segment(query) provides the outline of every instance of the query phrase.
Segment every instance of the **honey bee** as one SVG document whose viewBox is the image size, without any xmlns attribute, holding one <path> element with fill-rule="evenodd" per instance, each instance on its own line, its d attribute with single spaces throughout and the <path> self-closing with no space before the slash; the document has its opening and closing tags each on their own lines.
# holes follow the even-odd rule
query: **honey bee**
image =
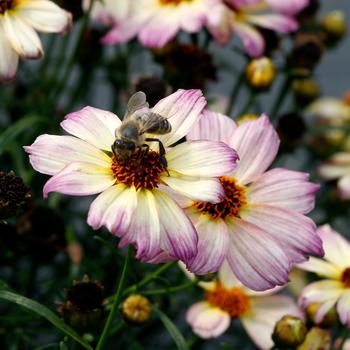
<svg viewBox="0 0 350 350">
<path fill-rule="evenodd" d="M 125 160 L 129 159 L 136 149 L 144 148 L 146 155 L 150 146 L 144 142 L 158 142 L 160 159 L 161 162 L 166 168 L 167 164 L 165 157 L 165 149 L 162 143 L 159 139 L 155 138 L 146 137 L 146 133 L 158 135 L 169 133 L 171 130 L 171 125 L 167 119 L 158 114 L 153 112 L 149 109 L 149 105 L 146 100 L 146 94 L 140 91 L 131 96 L 127 104 L 126 112 L 120 127 L 115 130 L 115 140 L 111 147 L 114 156 Z"/>
</svg>

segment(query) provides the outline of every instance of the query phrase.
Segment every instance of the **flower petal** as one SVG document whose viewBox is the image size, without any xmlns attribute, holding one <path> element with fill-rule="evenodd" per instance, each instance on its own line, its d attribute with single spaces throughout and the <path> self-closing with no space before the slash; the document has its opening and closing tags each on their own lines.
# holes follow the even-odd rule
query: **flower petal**
<svg viewBox="0 0 350 350">
<path fill-rule="evenodd" d="M 310 257 L 308 261 L 298 264 L 298 268 L 308 271 L 313 272 L 321 276 L 327 277 L 333 279 L 339 279 L 341 276 L 342 270 L 337 267 L 334 265 L 322 259 L 314 258 L 315 257 Z"/>
<path fill-rule="evenodd" d="M 288 33 L 294 31 L 298 29 L 298 22 L 294 18 L 287 16 L 279 14 L 260 14 L 258 15 L 250 15 L 246 16 L 246 20 L 258 26 L 283 33 Z"/>
<path fill-rule="evenodd" d="M 233 271 L 242 283 L 251 289 L 261 291 L 280 285 L 285 285 L 288 281 L 288 274 L 291 268 L 289 259 L 280 246 L 275 240 L 257 226 L 240 219 L 226 220 L 229 226 L 230 246 L 228 250 L 227 260 Z"/>
<path fill-rule="evenodd" d="M 12 47 L 21 57 L 29 59 L 36 59 L 40 58 L 43 54 L 43 50 L 39 36 L 37 34 L 32 27 L 22 20 L 18 14 L 10 13 L 7 10 L 2 16 L 1 21 L 2 21 L 6 36 Z"/>
<path fill-rule="evenodd" d="M 159 138 L 164 145 L 165 146 L 169 146 L 180 140 L 182 138 L 189 132 L 195 122 L 199 120 L 202 110 L 207 103 L 200 90 L 183 90 L 181 89 L 161 100 L 152 108 L 152 112 L 157 113 L 166 118 L 167 118 L 172 127 L 172 131 L 168 134 L 162 135 Z"/>
<path fill-rule="evenodd" d="M 122 238 L 119 245 L 122 247 L 128 244 L 135 244 L 137 248 L 136 258 L 146 262 L 152 259 L 161 252 L 160 220 L 157 208 L 156 200 L 151 190 L 142 189 L 137 191 L 137 206 L 133 216 L 133 220 L 126 234 Z"/>
<path fill-rule="evenodd" d="M 39 136 L 31 146 L 24 146 L 25 151 L 30 154 L 30 162 L 34 169 L 44 174 L 55 175 L 71 162 L 85 162 L 101 166 L 107 168 L 111 166 L 111 158 L 106 155 L 105 153 L 88 143 L 75 137 L 69 136 L 61 136 L 44 134 Z"/>
<path fill-rule="evenodd" d="M 322 225 L 317 231 L 321 238 L 322 239 L 325 252 L 324 258 L 338 267 L 344 269 L 350 266 L 350 242 L 348 241 L 337 232 L 328 225 Z"/>
<path fill-rule="evenodd" d="M 318 168 L 318 172 L 321 177 L 327 180 L 330 180 L 349 175 L 350 173 L 350 153 L 340 152 L 333 155 L 328 162 L 323 164 Z"/>
<path fill-rule="evenodd" d="M 57 6 L 54 2 L 45 0 L 37 0 L 35 1 L 26 1 L 20 2 L 16 8 L 17 13 L 22 19 L 24 21 L 38 31 L 55 33 L 56 32 L 65 32 L 70 27 L 71 23 L 71 14 Z"/>
<path fill-rule="evenodd" d="M 337 304 L 337 311 L 339 315 L 341 323 L 347 326 L 348 328 L 350 325 L 350 292 L 349 290 L 345 290 L 342 294 Z"/>
<path fill-rule="evenodd" d="M 303 9 L 308 5 L 310 0 L 290 0 L 286 1 L 276 0 L 266 0 L 267 3 L 277 12 L 292 16 L 295 15 Z"/>
<path fill-rule="evenodd" d="M 320 280 L 322 281 L 313 282 L 303 289 L 299 299 L 299 304 L 304 308 L 313 303 L 323 303 L 332 301 L 336 301 L 340 296 L 343 293 L 344 289 L 342 282 L 338 281 L 328 280 Z"/>
<path fill-rule="evenodd" d="M 47 181 L 43 189 L 44 198 L 46 198 L 50 192 L 59 192 L 65 194 L 81 196 L 79 195 L 87 195 L 99 193 L 105 190 L 116 182 L 115 181 L 111 169 L 102 167 L 91 163 L 83 162 L 74 162 L 69 164 L 59 172 Z"/>
<path fill-rule="evenodd" d="M 308 174 L 296 171 L 292 171 L 280 168 L 276 168 L 266 172 L 262 175 L 253 183 L 248 188 L 248 192 L 252 203 L 264 203 L 286 209 L 293 210 L 299 213 L 305 214 L 309 212 L 314 208 L 315 196 L 315 192 L 319 189 L 320 185 L 311 183 L 308 180 L 309 176 Z"/>
<path fill-rule="evenodd" d="M 218 272 L 218 277 L 220 282 L 228 289 L 235 288 L 233 287 L 238 287 L 243 289 L 245 288 L 242 284 L 237 278 L 233 272 L 230 266 L 227 261 L 228 260 L 224 260 L 224 261 L 220 268 Z"/>
<path fill-rule="evenodd" d="M 193 272 L 200 275 L 217 272 L 222 264 L 226 256 L 229 241 L 227 227 L 224 221 L 220 219 L 218 220 L 211 220 L 207 215 L 202 215 L 200 220 L 196 227 L 198 234 L 198 253 L 188 265 L 188 269 Z"/>
<path fill-rule="evenodd" d="M 265 47 L 265 43 L 263 38 L 261 34 L 252 26 L 243 22 L 237 21 L 234 24 L 234 32 L 239 36 L 243 43 L 245 50 L 249 56 L 254 57 L 258 57 L 262 55 L 264 51 Z"/>
<path fill-rule="evenodd" d="M 177 258 L 187 263 L 197 254 L 197 246 L 198 238 L 197 233 L 193 225 L 182 209 L 166 194 L 159 190 L 155 189 L 152 191 L 155 198 L 160 222 L 161 242 L 162 248 L 169 256 Z"/>
<path fill-rule="evenodd" d="M 200 302 L 191 306 L 187 313 L 186 317 L 186 321 L 191 325 L 193 332 L 202 338 L 206 339 L 211 338 L 217 337 L 225 332 L 228 328 L 230 324 L 231 320 L 229 314 L 217 308 L 211 306 L 206 302 Z"/>
<path fill-rule="evenodd" d="M 6 82 L 12 80 L 16 74 L 18 62 L 18 55 L 15 50 L 11 47 L 10 43 L 6 36 L 6 35 L 2 26 L 2 21 L 0 21 L 0 81 Z"/>
<path fill-rule="evenodd" d="M 323 256 L 324 252 L 322 248 L 322 242 L 319 236 L 316 232 L 316 226 L 312 220 L 305 216 L 295 212 L 267 205 L 251 205 L 241 211 L 240 215 L 242 219 L 255 225 L 266 232 L 277 242 L 282 246 L 290 261 L 294 263 L 299 263 L 305 261 L 309 255 Z"/>
<path fill-rule="evenodd" d="M 287 296 L 279 295 L 274 295 L 272 296 L 264 296 L 255 298 L 251 298 L 252 302 L 252 308 L 251 312 L 244 315 L 241 320 L 244 327 L 251 338 L 260 349 L 269 349 L 273 346 L 273 342 L 271 338 L 275 324 L 279 319 L 285 315 L 290 315 L 300 317 L 302 314 L 293 299 Z"/>
<path fill-rule="evenodd" d="M 68 114 L 61 123 L 61 127 L 69 133 L 77 137 L 90 143 L 96 147 L 104 150 L 111 151 L 111 146 L 115 139 L 115 131 L 121 124 L 121 122 L 117 116 L 111 112 L 91 107 L 86 107 L 78 111 Z"/>
<path fill-rule="evenodd" d="M 227 144 L 234 131 L 237 127 L 234 121 L 230 118 L 220 113 L 213 112 L 208 110 L 203 110 L 202 116 L 196 124 L 192 128 L 185 138 L 188 140 L 202 140 L 221 141 Z"/>
<path fill-rule="evenodd" d="M 339 180 L 338 185 L 339 194 L 340 198 L 345 199 L 350 199 L 350 175 L 348 175 L 343 177 Z"/>
<path fill-rule="evenodd" d="M 119 237 L 123 236 L 127 231 L 134 216 L 134 214 L 137 204 L 137 200 L 136 191 L 134 186 L 127 186 L 123 184 L 119 184 L 112 186 L 100 194 L 92 203 L 89 210 L 87 222 L 91 226 L 96 230 L 103 226 L 105 226 L 110 232 Z"/>
<path fill-rule="evenodd" d="M 170 188 L 194 201 L 199 201 L 215 203 L 220 202 L 224 197 L 224 191 L 221 184 L 219 180 L 214 178 L 210 179 L 191 177 L 181 176 L 180 174 L 176 178 L 173 173 L 171 176 L 162 176 L 161 180 L 170 187 Z"/>
<path fill-rule="evenodd" d="M 255 121 L 245 123 L 238 127 L 231 138 L 230 145 L 232 148 L 236 150 L 240 159 L 232 176 L 238 179 L 241 184 L 246 184 L 254 180 L 259 176 L 264 173 L 266 169 L 270 166 L 277 153 L 279 145 L 279 138 L 273 126 L 266 115 L 263 115 Z"/>
<path fill-rule="evenodd" d="M 235 169 L 238 157 L 235 151 L 224 143 L 215 141 L 196 140 L 182 143 L 172 148 L 166 153 L 166 157 L 169 171 L 172 170 L 185 175 L 203 177 L 214 177 L 227 175 Z"/>
</svg>

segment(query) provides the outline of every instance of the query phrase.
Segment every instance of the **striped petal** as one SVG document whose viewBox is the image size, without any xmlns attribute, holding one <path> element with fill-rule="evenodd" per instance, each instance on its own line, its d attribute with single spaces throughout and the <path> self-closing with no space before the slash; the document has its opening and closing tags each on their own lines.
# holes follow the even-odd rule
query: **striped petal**
<svg viewBox="0 0 350 350">
<path fill-rule="evenodd" d="M 288 16 L 276 14 L 261 14 L 257 15 L 252 15 L 246 16 L 247 21 L 261 27 L 277 31 L 283 33 L 288 33 L 294 31 L 298 29 L 298 22 L 293 18 Z"/>
<path fill-rule="evenodd" d="M 127 231 L 134 216 L 137 204 L 137 200 L 136 191 L 134 186 L 127 186 L 123 184 L 119 184 L 110 187 L 99 195 L 92 203 L 89 210 L 87 222 L 91 226 L 96 230 L 103 226 L 105 226 L 110 232 L 119 237 L 123 236 Z"/>
<path fill-rule="evenodd" d="M 18 14 L 12 13 L 10 14 L 7 10 L 2 16 L 1 20 L 5 31 L 5 34 L 13 49 L 17 52 L 19 56 L 29 59 L 36 59 L 40 58 L 43 54 L 43 50 L 39 36 L 31 26 L 22 20 Z"/>
<path fill-rule="evenodd" d="M 299 213 L 305 214 L 309 212 L 314 208 L 315 198 L 315 192 L 319 189 L 320 185 L 311 183 L 308 180 L 309 176 L 308 174 L 296 171 L 292 171 L 280 168 L 276 168 L 268 171 L 261 176 L 253 183 L 248 188 L 249 197 L 252 203 L 267 204 L 298 212 Z"/>
<path fill-rule="evenodd" d="M 71 14 L 57 6 L 54 2 L 45 0 L 37 0 L 35 1 L 24 1 L 20 2 L 16 8 L 17 13 L 22 19 L 24 21 L 38 31 L 55 33 L 56 32 L 64 32 L 68 30 L 71 24 Z"/>
<path fill-rule="evenodd" d="M 207 215 L 202 215 L 200 220 L 196 225 L 196 229 L 198 233 L 198 252 L 194 259 L 188 264 L 188 268 L 190 271 L 200 275 L 217 272 L 226 257 L 227 251 L 229 244 L 229 240 L 227 226 L 223 220 L 211 220 Z"/>
<path fill-rule="evenodd" d="M 11 45 L 7 38 L 2 25 L 2 21 L 0 21 L 0 81 L 5 82 L 12 80 L 16 74 L 18 62 L 18 55 Z"/>
<path fill-rule="evenodd" d="M 111 146 L 115 139 L 115 131 L 121 124 L 121 122 L 117 116 L 111 112 L 91 107 L 85 107 L 79 111 L 68 114 L 61 123 L 62 128 L 71 134 L 90 143 L 96 147 L 104 150 L 111 151 Z"/>
<path fill-rule="evenodd" d="M 337 304 L 337 311 L 340 318 L 341 323 L 347 326 L 348 327 L 350 327 L 350 292 L 349 290 L 345 290 L 342 294 Z"/>
<path fill-rule="evenodd" d="M 107 168 L 111 166 L 111 159 L 105 153 L 88 143 L 75 137 L 69 136 L 60 136 L 43 134 L 43 135 L 39 136 L 31 146 L 24 146 L 25 151 L 30 154 L 29 155 L 30 162 L 34 169 L 44 174 L 51 175 L 55 175 L 71 162 L 86 162 Z"/>
<path fill-rule="evenodd" d="M 186 321 L 190 324 L 194 333 L 200 337 L 205 339 L 217 337 L 224 333 L 228 328 L 230 324 L 231 320 L 229 314 L 217 308 L 211 306 L 206 302 L 200 302 L 191 306 L 187 313 L 186 317 Z"/>
<path fill-rule="evenodd" d="M 273 126 L 266 115 L 263 115 L 255 121 L 245 123 L 238 127 L 231 138 L 230 145 L 232 148 L 236 150 L 240 159 L 232 176 L 238 179 L 241 184 L 247 184 L 258 178 L 269 167 L 276 156 L 279 145 L 279 138 Z"/>
<path fill-rule="evenodd" d="M 239 219 L 235 219 L 226 221 L 229 227 L 230 243 L 228 250 L 227 260 L 234 273 L 242 283 L 251 289 L 258 291 L 270 289 L 278 285 L 285 285 L 288 281 L 288 274 L 291 268 L 289 259 L 281 247 L 264 231 L 255 225 Z"/>
<path fill-rule="evenodd" d="M 223 142 L 212 141 L 196 140 L 182 143 L 171 149 L 166 153 L 166 157 L 168 164 L 168 169 L 173 170 L 184 175 L 202 177 L 214 177 L 227 175 L 234 170 L 236 166 L 236 162 L 238 158 L 237 153 Z"/>
<path fill-rule="evenodd" d="M 105 190 L 114 184 L 115 180 L 112 173 L 111 169 L 84 162 L 74 162 L 69 164 L 59 172 L 47 181 L 43 189 L 44 197 L 47 197 L 49 192 L 59 192 L 65 194 L 81 196 L 79 195 L 89 195 L 99 193 Z"/>
<path fill-rule="evenodd" d="M 197 254 L 197 245 L 198 239 L 196 231 L 192 223 L 179 206 L 167 195 L 162 191 L 154 189 L 152 192 L 155 198 L 160 224 L 161 245 L 163 250 L 171 257 L 179 259 L 187 263 Z"/>
<path fill-rule="evenodd" d="M 333 279 L 338 279 L 341 277 L 342 269 L 340 269 L 334 265 L 322 259 L 314 258 L 315 257 L 310 257 L 308 261 L 298 264 L 298 268 L 308 271 L 313 272 L 321 276 L 327 277 Z"/>
<path fill-rule="evenodd" d="M 237 127 L 234 121 L 228 117 L 220 113 L 213 112 L 208 110 L 203 110 L 202 116 L 189 132 L 186 137 L 187 140 L 204 140 L 221 141 L 227 144 L 234 131 Z"/>
<path fill-rule="evenodd" d="M 168 134 L 162 135 L 159 138 L 165 146 L 170 146 L 188 134 L 195 122 L 199 120 L 203 109 L 206 104 L 206 101 L 200 90 L 181 90 L 181 89 L 158 102 L 151 110 L 155 113 L 157 113 L 168 119 L 172 127 L 172 131 Z"/>
</svg>

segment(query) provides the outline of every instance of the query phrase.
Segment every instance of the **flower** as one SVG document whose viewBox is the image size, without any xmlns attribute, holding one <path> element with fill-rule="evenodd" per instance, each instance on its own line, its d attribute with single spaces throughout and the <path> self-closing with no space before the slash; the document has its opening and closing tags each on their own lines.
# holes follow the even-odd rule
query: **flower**
<svg viewBox="0 0 350 350">
<path fill-rule="evenodd" d="M 217 177 L 230 172 L 234 169 L 237 157 L 236 153 L 222 142 L 202 141 L 189 141 L 168 149 L 165 155 L 165 163 L 160 157 L 158 143 L 151 142 L 149 151 L 145 153 L 144 148 L 137 148 L 127 161 L 112 155 L 111 146 L 115 140 L 114 131 L 121 126 L 121 121 L 113 113 L 90 107 L 86 107 L 80 111 L 67 115 L 61 125 L 71 136 L 40 135 L 31 146 L 23 147 L 30 155 L 30 161 L 35 170 L 52 176 L 45 185 L 43 190 L 45 198 L 52 191 L 81 196 L 101 193 L 91 204 L 87 221 L 95 229 L 105 226 L 113 234 L 121 238 L 120 245 L 133 244 L 137 246 L 137 258 L 150 262 L 159 262 L 156 258 L 161 252 L 165 252 L 172 258 L 187 262 L 197 253 L 197 234 L 191 222 L 181 208 L 161 189 L 167 185 L 177 193 L 189 196 L 194 200 L 219 201 L 223 195 L 223 189 Z M 158 137 L 164 146 L 168 147 L 184 137 L 199 117 L 206 102 L 200 90 L 180 90 L 159 101 L 151 110 L 146 107 L 141 111 L 146 113 L 153 112 L 167 118 L 172 127 L 172 131 Z"/>
<path fill-rule="evenodd" d="M 318 170 L 319 175 L 323 178 L 327 180 L 339 179 L 337 184 L 338 188 L 338 194 L 341 199 L 346 200 L 350 199 L 350 152 L 338 152 L 333 155 L 328 161 L 320 166 Z"/>
<path fill-rule="evenodd" d="M 45 0 L 0 0 L 0 81 L 8 81 L 14 78 L 17 70 L 18 61 L 18 57 L 29 59 L 37 59 L 43 56 L 43 49 L 38 35 L 35 30 L 42 32 L 64 32 L 69 28 L 71 21 L 71 15 L 51 1 Z"/>
<path fill-rule="evenodd" d="M 243 42 L 244 47 L 247 54 L 253 57 L 259 57 L 264 53 L 265 45 L 263 37 L 255 27 L 257 26 L 277 31 L 283 33 L 288 33 L 294 31 L 298 28 L 298 24 L 293 16 L 295 15 L 308 4 L 308 0 L 290 0 L 286 1 L 274 0 L 226 0 L 224 4 L 219 8 L 214 8 L 212 14 L 208 18 L 208 28 L 217 41 L 224 44 L 228 42 L 233 32 L 237 34 Z M 264 13 L 270 9 L 277 13 Z"/>
<path fill-rule="evenodd" d="M 236 169 L 230 174 L 220 178 L 227 197 L 219 203 L 215 204 L 178 198 L 180 205 L 185 208 L 196 228 L 199 236 L 198 253 L 188 266 L 189 270 L 200 275 L 217 271 L 226 258 L 237 278 L 248 287 L 254 290 L 266 290 L 278 285 L 284 285 L 288 280 L 288 274 L 293 264 L 305 261 L 310 254 L 319 256 L 323 254 L 322 243 L 316 232 L 316 227 L 313 221 L 304 215 L 312 210 L 314 206 L 315 193 L 320 187 L 308 181 L 308 174 L 279 168 L 266 171 L 276 156 L 279 145 L 279 139 L 267 116 L 263 115 L 255 121 L 247 122 L 238 126 L 229 118 L 221 114 L 205 110 L 202 117 L 187 136 L 188 140 L 204 139 L 222 141 L 237 151 L 239 158 Z"/>
<path fill-rule="evenodd" d="M 143 45 L 149 47 L 162 47 L 173 38 L 181 30 L 191 33 L 195 33 L 200 31 L 207 21 L 207 17 L 211 15 L 216 7 L 221 7 L 221 0 L 139 0 L 132 3 L 130 9 L 129 16 L 120 21 L 116 22 L 110 32 L 104 37 L 103 42 L 106 44 L 124 43 L 136 36 Z"/>
<path fill-rule="evenodd" d="M 218 280 L 211 282 L 200 282 L 200 286 L 205 290 L 206 301 L 197 302 L 191 306 L 187 312 L 186 319 L 191 326 L 194 332 L 203 339 L 217 337 L 224 333 L 228 328 L 232 319 L 239 318 L 247 332 L 257 346 L 261 349 L 270 349 L 273 344 L 271 337 L 275 324 L 281 317 L 287 314 L 291 315 L 300 316 L 300 312 L 292 298 L 282 295 L 273 295 L 280 288 L 276 288 L 265 292 L 255 292 L 245 287 L 239 282 L 227 263 L 225 262 L 220 269 L 218 275 Z"/>
<path fill-rule="evenodd" d="M 337 232 L 332 229 L 329 225 L 323 225 L 316 230 L 322 240 L 325 253 L 324 259 L 310 258 L 310 260 L 299 265 L 299 268 L 316 273 L 318 275 L 327 278 L 320 281 L 313 282 L 303 289 L 299 301 L 300 305 L 305 308 L 312 303 L 319 303 L 321 304 L 315 316 L 315 322 L 320 323 L 331 308 L 335 306 L 341 322 L 348 327 L 350 326 L 350 243 Z"/>
</svg>

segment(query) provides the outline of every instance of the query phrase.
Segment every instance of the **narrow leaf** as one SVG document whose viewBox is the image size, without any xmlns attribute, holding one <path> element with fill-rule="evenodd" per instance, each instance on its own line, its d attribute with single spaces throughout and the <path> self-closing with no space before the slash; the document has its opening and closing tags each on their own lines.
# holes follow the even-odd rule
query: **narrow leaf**
<svg viewBox="0 0 350 350">
<path fill-rule="evenodd" d="M 176 344 L 178 349 L 181 350 L 189 350 L 189 349 L 183 336 L 172 321 L 170 320 L 168 316 L 164 313 L 157 307 L 153 306 L 153 308 L 155 312 L 158 316 L 173 339 Z"/>
<path fill-rule="evenodd" d="M 44 318 L 53 324 L 57 328 L 66 334 L 79 343 L 85 348 L 89 350 L 93 350 L 91 346 L 78 334 L 70 327 L 67 325 L 56 315 L 49 309 L 43 305 L 35 301 L 15 293 L 5 290 L 0 290 L 0 299 L 3 299 L 24 307 L 30 310 Z"/>
</svg>

